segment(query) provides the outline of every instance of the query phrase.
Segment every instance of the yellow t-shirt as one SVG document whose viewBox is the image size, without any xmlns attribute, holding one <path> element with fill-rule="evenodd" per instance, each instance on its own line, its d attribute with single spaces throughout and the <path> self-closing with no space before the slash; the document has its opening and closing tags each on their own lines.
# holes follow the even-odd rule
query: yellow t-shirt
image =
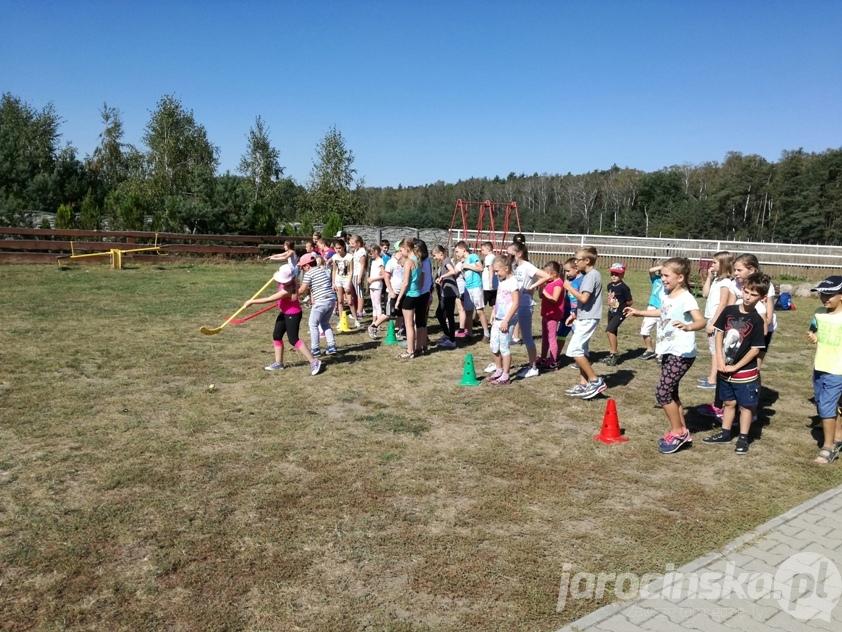
<svg viewBox="0 0 842 632">
<path fill-rule="evenodd" d="M 821 307 L 816 310 L 814 317 L 818 341 L 815 359 L 815 370 L 837 375 L 842 375 L 842 313 L 834 314 L 828 313 L 827 308 Z"/>
</svg>

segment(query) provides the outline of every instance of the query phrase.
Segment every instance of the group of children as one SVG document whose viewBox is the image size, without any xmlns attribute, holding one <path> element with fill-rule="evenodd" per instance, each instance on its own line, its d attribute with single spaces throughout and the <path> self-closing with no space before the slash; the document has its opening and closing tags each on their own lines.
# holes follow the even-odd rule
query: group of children
<svg viewBox="0 0 842 632">
<path fill-rule="evenodd" d="M 695 331 L 707 330 L 711 369 L 698 383 L 699 388 L 715 390 L 714 403 L 700 407 L 699 413 L 718 416 L 722 429 L 703 440 L 707 444 L 730 444 L 736 437 L 735 454 L 748 453 L 750 427 L 756 416 L 761 382 L 760 370 L 777 324 L 774 309 L 774 287 L 754 255 L 714 254 L 702 291 L 707 300 L 703 314 L 688 284 L 691 275 L 690 260 L 679 257 L 667 259 L 649 270 L 652 289 L 646 309 L 634 309 L 631 291 L 624 282 L 625 266 L 620 262 L 609 266 L 610 281 L 603 291 L 602 278 L 596 267 L 598 252 L 592 247 L 583 247 L 562 264 L 550 262 L 539 269 L 529 261 L 528 250 L 522 238 L 509 245 L 505 254 L 495 256 L 492 242 L 483 242 L 479 256 L 464 241 L 457 242 L 452 260 L 443 246 L 434 247 L 431 254 L 437 265 L 435 275 L 425 241 L 406 238 L 395 244 L 395 255 L 389 255 L 389 242 L 365 249 L 361 236 L 350 237 L 351 252 L 340 235 L 330 245 L 319 236 L 298 261 L 289 241 L 285 252 L 268 258 L 285 263 L 276 274 L 278 293 L 249 303 L 278 302 L 280 310 L 273 334 L 276 361 L 265 368 L 271 371 L 283 369 L 283 336 L 310 364 L 312 375 L 319 373 L 320 337 L 326 337 L 328 354 L 336 353 L 335 336 L 329 320 L 348 304 L 357 328 L 363 317 L 365 285 L 369 290 L 373 315 L 368 334 L 377 340 L 379 328 L 394 316 L 407 349 L 397 356 L 405 361 L 427 351 L 427 316 L 434 288 L 437 296 L 436 316 L 443 332 L 437 343 L 441 349 L 454 349 L 459 338 L 472 338 L 475 313 L 494 360 L 486 369 L 489 385 L 511 384 L 511 347 L 517 340 L 526 346 L 528 363 L 518 375 L 526 379 L 559 367 L 561 349 L 579 370 L 579 382 L 564 392 L 570 397 L 589 399 L 606 390 L 605 380 L 596 374 L 589 358 L 589 344 L 602 319 L 604 291 L 607 304 L 608 367 L 618 364 L 617 330 L 627 317 L 642 317 L 641 335 L 645 346 L 641 359 L 657 359 L 662 371 L 654 394 L 668 419 L 669 430 L 659 441 L 659 452 L 670 454 L 691 443 L 678 386 L 697 358 Z M 836 459 L 842 447 L 842 428 L 836 407 L 842 393 L 842 277 L 830 277 L 817 287 L 823 306 L 817 313 L 807 340 L 817 345 L 814 385 L 817 405 L 823 425 L 824 442 L 815 462 L 826 464 Z M 302 312 L 300 298 L 310 295 L 310 349 L 298 337 Z M 536 292 L 541 301 L 542 350 L 539 357 L 531 329 Z"/>
</svg>

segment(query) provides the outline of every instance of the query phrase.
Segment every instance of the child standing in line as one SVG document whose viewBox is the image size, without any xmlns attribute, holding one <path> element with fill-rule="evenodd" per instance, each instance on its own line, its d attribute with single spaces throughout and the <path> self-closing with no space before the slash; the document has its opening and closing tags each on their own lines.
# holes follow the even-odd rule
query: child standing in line
<svg viewBox="0 0 842 632">
<path fill-rule="evenodd" d="M 364 315 L 365 293 L 365 278 L 368 265 L 368 261 L 363 238 L 359 235 L 351 235 L 350 241 L 353 253 L 352 256 L 353 265 L 352 276 L 352 288 L 355 298 L 352 298 L 351 308 L 354 316 L 354 328 L 360 328 L 360 322 Z"/>
<path fill-rule="evenodd" d="M 510 384 L 511 356 L 510 346 L 513 329 L 518 317 L 519 295 L 519 285 L 513 274 L 511 257 L 503 255 L 496 258 L 492 268 L 499 279 L 497 296 L 493 312 L 493 322 L 490 338 L 490 349 L 494 357 L 495 369 L 486 380 L 489 384 L 498 385 L 505 385 Z"/>
<path fill-rule="evenodd" d="M 717 374 L 716 331 L 714 325 L 719 316 L 728 305 L 732 287 L 731 277 L 733 273 L 733 255 L 727 251 L 721 251 L 713 255 L 702 292 L 703 296 L 707 299 L 704 314 L 707 321 L 707 328 L 708 344 L 712 359 L 710 372 L 708 376 L 699 379 L 698 388 L 709 389 L 717 388 Z"/>
<path fill-rule="evenodd" d="M 481 256 L 483 264 L 482 281 L 484 305 L 493 309 L 496 297 L 496 293 L 499 281 L 493 269 L 493 265 L 496 258 L 493 252 L 493 242 L 487 241 L 481 245 Z M 489 343 L 490 339 L 490 330 L 485 329 L 483 335 L 483 342 Z"/>
<path fill-rule="evenodd" d="M 481 274 L 483 266 L 478 255 L 470 252 L 468 245 L 465 241 L 459 241 L 455 247 L 455 255 L 458 260 L 456 267 L 461 271 L 464 279 L 465 290 L 462 297 L 464 313 L 464 324 L 462 329 L 456 333 L 457 338 L 473 338 L 473 318 L 475 313 L 478 315 L 483 329 L 483 337 L 488 330 L 488 324 L 483 310 L 484 306 L 482 279 Z"/>
<path fill-rule="evenodd" d="M 426 242 L 418 238 L 415 242 L 414 252 L 419 259 L 422 278 L 420 289 L 421 294 L 416 311 L 416 354 L 422 354 L 427 352 L 428 338 L 428 324 L 429 308 L 432 302 L 432 291 L 434 280 L 432 262 L 429 258 L 429 253 Z"/>
<path fill-rule="evenodd" d="M 368 329 L 369 336 L 374 340 L 378 339 L 378 335 L 379 327 L 391 319 L 396 318 L 395 328 L 397 330 L 402 327 L 403 319 L 400 309 L 396 306 L 397 296 L 400 291 L 403 280 L 403 255 L 399 248 L 395 248 L 394 254 L 385 265 L 383 273 L 385 288 L 388 296 L 386 304 L 386 312 L 376 319 Z"/>
<path fill-rule="evenodd" d="M 403 256 L 403 278 L 401 287 L 397 297 L 396 304 L 403 314 L 405 324 L 407 347 L 406 351 L 398 355 L 397 358 L 407 360 L 415 358 L 416 340 L 415 326 L 416 310 L 420 302 L 421 290 L 423 283 L 423 274 L 420 261 L 414 251 L 415 243 L 413 238 L 407 237 L 400 242 L 400 251 Z"/>
<path fill-rule="evenodd" d="M 374 324 L 379 319 L 382 314 L 381 300 L 383 291 L 384 269 L 385 266 L 381 257 L 381 250 L 379 246 L 374 245 L 369 247 L 368 252 L 371 262 L 369 274 L 367 281 L 369 289 L 372 308 L 372 325 L 369 326 L 368 331 L 371 338 L 376 338 L 377 330 Z M 372 327 L 374 330 L 372 336 Z"/>
<path fill-rule="evenodd" d="M 683 407 L 679 395 L 679 382 L 691 367 L 697 355 L 694 331 L 705 329 L 706 323 L 693 294 L 689 291 L 687 283 L 690 273 L 690 261 L 685 258 L 670 258 L 662 265 L 661 276 L 664 287 L 661 294 L 661 305 L 659 309 L 644 311 L 626 308 L 627 316 L 658 317 L 656 352 L 662 356 L 661 377 L 655 391 L 656 401 L 663 409 L 671 428 L 659 442 L 659 451 L 664 454 L 674 453 L 684 445 L 693 442 L 685 423 Z"/>
<path fill-rule="evenodd" d="M 340 317 L 344 310 L 346 301 L 350 294 L 353 259 L 352 255 L 347 252 L 345 243 L 342 239 L 338 239 L 333 242 L 333 247 L 336 253 L 331 259 L 333 270 L 333 277 L 334 289 L 337 295 L 337 306 Z"/>
<path fill-rule="evenodd" d="M 608 321 L 606 332 L 609 344 L 609 354 L 603 362 L 609 366 L 616 366 L 618 362 L 618 344 L 617 335 L 619 327 L 625 319 L 625 308 L 632 306 L 633 302 L 630 288 L 624 283 L 625 265 L 621 263 L 613 263 L 609 270 L 611 281 L 607 286 L 608 300 L 608 311 L 607 315 Z"/>
<path fill-rule="evenodd" d="M 662 261 L 657 261 L 655 266 L 649 269 L 649 276 L 652 287 L 646 312 L 660 309 L 660 298 L 663 288 L 663 283 L 661 277 L 661 273 Z M 652 340 L 651 333 L 659 321 L 657 317 L 644 317 L 642 322 L 640 331 L 645 347 L 645 351 L 641 354 L 640 359 L 647 360 L 656 358 L 655 346 Z"/>
<path fill-rule="evenodd" d="M 541 290 L 542 342 L 541 358 L 538 362 L 538 367 L 547 370 L 556 370 L 558 363 L 558 336 L 559 326 L 564 320 L 565 299 L 564 280 L 559 278 L 560 268 L 558 262 L 552 261 L 546 264 L 543 269 L 548 276 L 548 280 Z"/>
<path fill-rule="evenodd" d="M 452 261 L 448 258 L 446 249 L 442 245 L 437 245 L 432 250 L 433 257 L 439 264 L 438 272 L 435 280 L 438 302 L 436 312 L 436 316 L 442 330 L 443 334 L 437 341 L 438 346 L 447 349 L 455 349 L 455 333 L 456 329 L 455 312 L 455 306 L 458 290 L 456 279 L 458 273 Z"/>
<path fill-rule="evenodd" d="M 606 390 L 607 386 L 602 378 L 596 375 L 588 359 L 589 341 L 599 324 L 602 314 L 602 295 L 603 291 L 601 275 L 595 267 L 598 256 L 597 250 L 590 245 L 576 251 L 575 263 L 582 276 L 580 287 L 575 289 L 571 280 L 565 281 L 563 288 L 577 300 L 576 311 L 568 317 L 567 324 L 571 325 L 575 319 L 575 324 L 566 355 L 574 359 L 580 371 L 580 382 L 564 392 L 568 396 L 589 399 Z"/>
<path fill-rule="evenodd" d="M 747 278 L 743 287 L 743 304 L 723 307 L 714 323 L 715 335 L 715 362 L 718 373 L 717 386 L 717 398 L 723 402 L 722 431 L 703 440 L 707 444 L 730 444 L 732 437 L 732 428 L 739 406 L 738 435 L 735 451 L 739 456 L 747 454 L 749 447 L 749 431 L 758 402 L 759 369 L 757 359 L 764 344 L 764 321 L 754 307 L 768 293 L 769 277 L 763 274 L 757 273 Z"/>
<path fill-rule="evenodd" d="M 518 320 L 520 331 L 521 339 L 526 347 L 528 356 L 528 365 L 521 370 L 518 376 L 522 378 L 536 377 L 539 373 L 537 366 L 537 349 L 532 333 L 532 319 L 534 307 L 533 290 L 547 281 L 550 276 L 544 271 L 539 269 L 529 261 L 527 248 L 526 244 L 516 241 L 508 247 L 508 253 L 514 257 L 514 274 L 518 282 L 519 297 Z"/>
<path fill-rule="evenodd" d="M 318 266 L 316 254 L 307 253 L 300 259 L 300 266 L 304 273 L 298 293 L 299 297 L 309 295 L 312 304 L 308 323 L 310 331 L 311 345 L 311 353 L 315 358 L 321 354 L 319 340 L 321 336 L 325 337 L 328 345 L 327 352 L 330 356 L 337 352 L 334 333 L 330 324 L 330 320 L 336 301 L 332 288 L 330 274 L 323 268 Z"/>
<path fill-rule="evenodd" d="M 274 278 L 279 284 L 279 291 L 268 297 L 246 301 L 245 306 L 269 303 L 277 301 L 280 312 L 276 320 L 273 333 L 273 341 L 275 357 L 275 362 L 264 368 L 268 371 L 284 370 L 283 358 L 284 352 L 283 335 L 287 335 L 289 343 L 309 362 L 312 376 L 317 375 L 321 368 L 321 361 L 313 357 L 310 351 L 299 337 L 299 331 L 302 318 L 302 310 L 298 295 L 298 284 L 291 265 L 283 265 L 279 271 L 275 273 Z"/>
<path fill-rule="evenodd" d="M 822 306 L 816 310 L 807 337 L 809 343 L 817 345 L 814 365 L 813 380 L 814 392 L 818 415 L 822 419 L 823 435 L 823 444 L 814 462 L 826 466 L 837 458 L 842 447 L 842 419 L 837 408 L 842 391 L 842 276 L 830 276 L 811 290 L 818 293 Z"/>
<path fill-rule="evenodd" d="M 569 292 L 564 291 L 564 316 L 559 324 L 558 335 L 558 341 L 559 351 L 563 350 L 566 342 L 567 336 L 571 333 L 575 320 L 571 324 L 567 324 L 570 317 L 575 314 L 577 303 L 576 299 Z M 564 280 L 570 281 L 574 289 L 579 289 L 583 278 L 579 271 L 575 261 L 575 257 L 571 257 L 563 262 Z M 577 366 L 575 363 L 571 366 Z"/>
</svg>

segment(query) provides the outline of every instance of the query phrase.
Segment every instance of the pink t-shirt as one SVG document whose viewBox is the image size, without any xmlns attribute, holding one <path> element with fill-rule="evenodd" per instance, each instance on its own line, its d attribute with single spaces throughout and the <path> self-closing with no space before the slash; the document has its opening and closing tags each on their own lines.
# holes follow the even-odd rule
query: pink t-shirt
<svg viewBox="0 0 842 632">
<path fill-rule="evenodd" d="M 564 303 L 565 293 L 563 287 L 564 283 L 563 279 L 559 278 L 554 281 L 548 282 L 542 292 L 541 296 L 542 300 L 541 305 L 541 316 L 549 319 L 560 320 L 564 318 Z M 553 294 L 556 287 L 561 287 L 562 291 L 560 292 L 558 301 L 554 301 L 548 298 L 544 295 L 544 291 L 549 294 Z"/>
<path fill-rule="evenodd" d="M 289 297 L 284 297 L 278 300 L 278 306 L 281 312 L 286 315 L 290 315 L 302 312 L 301 304 L 298 298 L 293 299 Z M 279 283 L 279 290 L 284 289 L 283 285 Z"/>
</svg>

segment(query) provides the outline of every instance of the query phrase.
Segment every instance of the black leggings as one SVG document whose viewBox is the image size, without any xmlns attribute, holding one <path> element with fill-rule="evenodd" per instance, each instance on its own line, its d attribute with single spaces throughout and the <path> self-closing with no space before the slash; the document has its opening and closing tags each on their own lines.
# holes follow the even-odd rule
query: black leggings
<svg viewBox="0 0 842 632">
<path fill-rule="evenodd" d="M 279 313 L 275 322 L 273 336 L 273 341 L 282 341 L 284 335 L 286 332 L 290 345 L 295 346 L 299 340 L 299 331 L 302 318 L 302 312 L 298 312 L 290 314 Z"/>
<path fill-rule="evenodd" d="M 444 334 L 452 341 L 455 340 L 454 336 L 456 328 L 454 311 L 455 312 L 456 296 L 440 296 L 435 314 Z"/>
<path fill-rule="evenodd" d="M 680 401 L 679 396 L 679 384 L 681 379 L 689 370 L 695 361 L 695 357 L 689 358 L 668 354 L 662 355 L 661 377 L 656 389 L 655 395 L 657 403 L 662 406 L 672 403 L 674 401 Z"/>
</svg>

